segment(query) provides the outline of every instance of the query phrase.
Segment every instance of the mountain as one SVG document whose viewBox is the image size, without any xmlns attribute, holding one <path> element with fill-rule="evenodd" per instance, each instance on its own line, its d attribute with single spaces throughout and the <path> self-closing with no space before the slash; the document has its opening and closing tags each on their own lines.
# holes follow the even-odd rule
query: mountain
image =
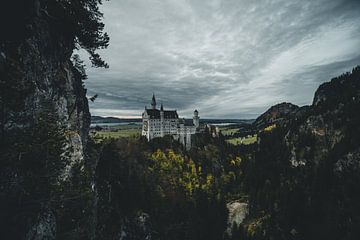
<svg viewBox="0 0 360 240">
<path fill-rule="evenodd" d="M 315 93 L 314 102 L 311 106 L 299 107 L 289 103 L 283 103 L 272 107 L 258 118 L 254 124 L 258 129 L 258 141 L 249 145 L 234 146 L 226 142 L 222 137 L 214 138 L 207 132 L 197 135 L 194 140 L 194 147 L 189 151 L 185 151 L 177 142 L 170 138 L 159 138 L 152 142 L 141 139 L 121 139 L 107 142 L 101 149 L 96 174 L 96 180 L 98 192 L 98 206 L 97 235 L 105 239 L 112 239 L 118 236 L 126 236 L 130 239 L 199 239 L 254 240 L 277 239 L 281 240 L 296 239 L 358 239 L 360 226 L 360 197 L 358 185 L 360 178 L 360 111 L 360 66 L 352 71 L 321 85 Z"/>
<path fill-rule="evenodd" d="M 111 117 L 91 116 L 91 123 L 113 123 L 132 122 L 140 122 L 143 120 L 140 118 L 123 118 Z M 238 124 L 250 124 L 255 120 L 249 119 L 200 119 L 201 124 L 202 123 L 217 124 L 225 123 Z"/>
<path fill-rule="evenodd" d="M 295 110 L 299 109 L 299 107 L 293 104 L 284 102 L 273 106 L 264 113 L 261 115 L 253 122 L 253 126 L 258 129 L 262 129 L 266 127 L 275 123 L 280 123 L 290 117 L 290 116 Z"/>
<path fill-rule="evenodd" d="M 346 73 L 320 86 L 316 92 L 312 106 L 299 108 L 286 104 L 285 125 L 280 125 L 269 131 L 259 133 L 259 145 L 253 161 L 248 166 L 245 180 L 249 193 L 250 213 L 242 228 L 247 239 L 356 239 L 360 234 L 360 197 L 358 183 L 360 179 L 360 67 L 355 67 L 351 73 Z M 260 117 L 272 115 L 277 105 Z"/>
<path fill-rule="evenodd" d="M 80 47 L 88 51 L 95 66 L 107 66 L 94 50 L 106 47 L 109 39 L 104 32 L 97 0 L 78 1 L 32 0 L 13 1 L 10 9 L 6 8 L 5 23 L 15 23 L 2 30 L 0 38 L 0 233 L 1 239 L 123 239 L 190 239 L 225 240 L 305 239 L 350 240 L 360 238 L 360 66 L 322 85 L 316 91 L 312 106 L 298 107 L 287 102 L 274 106 L 256 120 L 254 126 L 259 129 L 258 142 L 244 146 L 234 146 L 226 142 L 222 136 L 214 137 L 208 130 L 194 136 L 194 147 L 189 151 L 171 137 L 159 138 L 149 142 L 144 138 L 96 139 L 89 138 L 90 116 L 84 83 L 86 77 L 82 63 L 72 52 Z M 229 226 L 227 205 L 230 201 L 234 205 L 230 217 L 240 222 L 240 226 Z M 243 123 L 243 120 L 205 120 L 214 123 L 230 122 Z M 225 229 L 233 229 L 232 236 L 224 236 Z M 109 117 L 108 121 L 126 121 Z M 242 211 L 234 211 L 237 206 L 242 206 Z M 93 116 L 93 121 L 105 120 Z M 263 131 L 269 125 L 274 126 Z"/>
<path fill-rule="evenodd" d="M 91 116 L 91 122 L 92 124 L 99 123 L 115 123 L 132 122 L 140 122 L 143 120 L 139 118 L 133 118 L 129 119 L 127 118 L 125 119 L 113 117 L 107 117 L 95 116 Z"/>
</svg>

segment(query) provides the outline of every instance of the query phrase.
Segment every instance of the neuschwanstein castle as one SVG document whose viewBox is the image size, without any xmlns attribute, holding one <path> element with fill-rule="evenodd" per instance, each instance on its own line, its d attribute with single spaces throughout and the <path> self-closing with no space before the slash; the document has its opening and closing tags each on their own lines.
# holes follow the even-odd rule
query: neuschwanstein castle
<svg viewBox="0 0 360 240">
<path fill-rule="evenodd" d="M 191 147 L 191 135 L 192 135 L 199 131 L 199 114 L 197 110 L 194 111 L 193 119 L 191 123 L 190 123 L 184 119 L 179 119 L 179 117 L 176 110 L 164 110 L 162 103 L 160 109 L 157 109 L 155 95 L 153 95 L 151 103 L 151 109 L 147 109 L 147 106 L 142 116 L 143 123 L 142 130 L 142 135 L 147 137 L 148 141 L 154 138 L 160 137 L 164 137 L 166 135 L 171 135 L 188 149 Z"/>
</svg>

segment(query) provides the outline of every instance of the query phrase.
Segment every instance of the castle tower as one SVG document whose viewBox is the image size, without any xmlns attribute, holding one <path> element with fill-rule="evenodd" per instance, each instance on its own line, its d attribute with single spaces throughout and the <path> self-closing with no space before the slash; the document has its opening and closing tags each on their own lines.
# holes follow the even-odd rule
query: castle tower
<svg viewBox="0 0 360 240">
<path fill-rule="evenodd" d="M 164 123 L 165 125 L 164 121 L 165 123 L 164 118 L 164 111 L 163 104 L 161 104 L 160 113 L 160 133 L 161 137 L 164 137 Z"/>
<path fill-rule="evenodd" d="M 194 112 L 193 119 L 193 123 L 196 128 L 200 127 L 199 126 L 199 120 L 200 116 L 199 118 L 199 113 L 196 109 Z"/>
<path fill-rule="evenodd" d="M 154 93 L 152 99 L 151 103 L 152 109 L 156 109 L 156 101 Z"/>
</svg>

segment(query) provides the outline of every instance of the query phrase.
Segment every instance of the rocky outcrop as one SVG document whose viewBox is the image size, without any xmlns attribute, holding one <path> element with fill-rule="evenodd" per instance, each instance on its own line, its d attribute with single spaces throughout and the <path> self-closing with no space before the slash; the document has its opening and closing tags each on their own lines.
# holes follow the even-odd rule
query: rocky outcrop
<svg viewBox="0 0 360 240">
<path fill-rule="evenodd" d="M 83 172 L 85 167 L 85 158 L 84 149 L 86 145 L 90 121 L 90 117 L 86 95 L 86 91 L 83 86 L 81 75 L 70 60 L 74 47 L 74 39 L 56 33 L 49 23 L 53 20 L 35 6 L 38 1 L 33 1 L 34 6 L 28 9 L 32 18 L 26 25 L 27 33 L 9 41 L 0 41 L 0 125 L 1 147 L 1 188 L 2 192 L 0 196 L 3 212 L 1 219 L 1 236 L 7 239 L 55 239 L 58 229 L 57 222 L 60 214 L 54 209 L 54 205 L 61 207 L 61 202 L 66 194 L 66 186 L 73 186 L 74 167 Z M 52 186 L 46 189 L 39 187 L 34 179 L 38 179 L 43 185 L 47 180 Z M 30 156 L 35 148 L 46 146 L 44 150 L 49 152 L 40 151 L 37 156 Z M 61 133 L 62 143 L 55 139 L 54 132 Z M 50 124 L 56 131 L 52 132 L 49 127 L 43 124 Z M 11 176 L 13 180 L 9 181 L 4 176 Z M 62 159 L 56 165 L 54 159 Z M 36 172 L 43 168 L 40 175 Z M 44 135 L 38 135 L 44 130 Z"/>
<path fill-rule="evenodd" d="M 240 226 L 240 225 L 244 220 L 246 217 L 248 213 L 248 204 L 247 202 L 237 201 L 233 201 L 226 204 L 229 213 L 228 217 L 228 221 L 227 224 L 228 224 L 226 232 L 230 237 L 232 234 L 231 230 L 232 231 L 234 227 L 235 226 Z"/>
<path fill-rule="evenodd" d="M 330 82 L 322 84 L 315 93 L 313 104 L 300 119 L 293 119 L 293 125 L 286 134 L 285 140 L 291 152 L 291 161 L 294 166 L 300 165 L 304 165 L 309 161 L 318 164 L 323 160 L 328 158 L 334 150 L 341 147 L 344 155 L 348 155 L 346 149 L 353 150 L 360 147 L 356 142 L 357 137 L 353 134 L 359 130 L 360 117 L 357 110 L 360 106 L 360 67 L 353 69 L 352 74 L 348 73 L 334 79 Z M 347 147 L 342 147 L 345 141 L 350 143 Z"/>
<path fill-rule="evenodd" d="M 38 240 L 51 240 L 56 238 L 56 219 L 53 212 L 49 209 L 47 208 L 45 209 L 44 209 L 39 213 L 38 218 L 28 232 L 25 238 L 25 239 Z"/>
<path fill-rule="evenodd" d="M 148 214 L 142 212 L 138 212 L 134 217 L 130 219 L 126 218 L 125 219 L 122 224 L 122 227 L 118 236 L 117 235 L 117 239 L 122 240 L 135 240 L 133 239 L 149 240 L 153 239 L 152 236 L 152 231 L 149 218 L 150 218 Z"/>
</svg>

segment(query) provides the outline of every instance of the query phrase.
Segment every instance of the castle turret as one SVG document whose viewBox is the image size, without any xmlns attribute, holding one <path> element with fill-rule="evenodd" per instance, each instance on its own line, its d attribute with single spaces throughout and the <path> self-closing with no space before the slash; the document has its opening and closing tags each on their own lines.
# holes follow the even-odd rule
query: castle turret
<svg viewBox="0 0 360 240">
<path fill-rule="evenodd" d="M 160 113 L 160 133 L 161 137 L 164 137 L 164 111 L 163 104 L 161 104 Z"/>
<path fill-rule="evenodd" d="M 193 123 L 196 128 L 200 127 L 199 126 L 199 120 L 200 116 L 199 118 L 199 113 L 196 109 L 194 112 L 193 119 Z"/>
<path fill-rule="evenodd" d="M 154 93 L 152 99 L 151 103 L 152 109 L 156 109 L 156 101 Z"/>
</svg>

